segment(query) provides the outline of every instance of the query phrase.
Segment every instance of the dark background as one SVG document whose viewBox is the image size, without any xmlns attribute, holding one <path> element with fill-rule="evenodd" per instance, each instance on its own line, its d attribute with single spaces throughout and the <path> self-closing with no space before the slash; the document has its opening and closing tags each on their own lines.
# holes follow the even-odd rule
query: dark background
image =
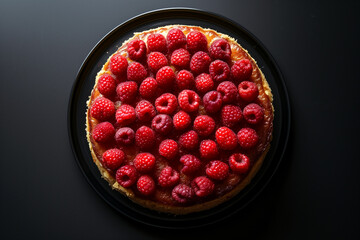
<svg viewBox="0 0 360 240">
<path fill-rule="evenodd" d="M 358 94 L 360 88 L 359 63 L 360 19 L 359 15 L 360 3 L 355 1 L 273 1 L 180 1 L 49 1 L 0 1 L 0 131 L 1 135 L 0 188 L 0 239 L 175 239 L 198 238 L 217 239 L 233 235 L 237 239 L 360 239 L 360 190 L 358 145 L 360 132 L 359 121 L 360 98 Z M 224 15 L 248 29 L 265 45 L 277 62 L 284 76 L 290 97 L 292 110 L 292 129 L 288 149 L 279 170 L 261 195 L 244 210 L 213 226 L 199 229 L 170 231 L 141 225 L 117 213 L 100 198 L 87 182 L 76 163 L 70 144 L 67 129 L 67 110 L 71 89 L 83 60 L 100 39 L 119 24 L 141 13 L 159 8 L 180 6 L 198 8 Z"/>
</svg>

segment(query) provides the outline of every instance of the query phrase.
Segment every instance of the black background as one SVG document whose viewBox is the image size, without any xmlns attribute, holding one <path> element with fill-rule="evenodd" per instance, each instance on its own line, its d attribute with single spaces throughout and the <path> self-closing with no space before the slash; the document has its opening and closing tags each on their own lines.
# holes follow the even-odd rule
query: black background
<svg viewBox="0 0 360 240">
<path fill-rule="evenodd" d="M 358 94 L 360 86 L 359 65 L 360 18 L 357 14 L 360 9 L 359 1 L 331 1 L 259 1 L 143 1 L 9 1 L 0 1 L 0 130 L 1 134 L 0 189 L 0 233 L 3 239 L 171 239 L 200 238 L 217 239 L 229 236 L 240 238 L 265 239 L 358 239 L 360 235 L 360 190 L 358 145 L 360 132 L 359 121 L 360 98 Z M 119 24 L 141 13 L 160 8 L 181 6 L 198 8 L 224 15 L 248 29 L 265 45 L 277 62 L 284 76 L 290 97 L 292 110 L 292 129 L 289 145 L 284 159 L 277 173 L 261 195 L 244 210 L 213 226 L 199 229 L 173 231 L 148 227 L 137 223 L 117 213 L 100 198 L 86 181 L 75 161 L 69 141 L 67 129 L 67 110 L 71 89 L 83 60 L 101 38 Z"/>
</svg>

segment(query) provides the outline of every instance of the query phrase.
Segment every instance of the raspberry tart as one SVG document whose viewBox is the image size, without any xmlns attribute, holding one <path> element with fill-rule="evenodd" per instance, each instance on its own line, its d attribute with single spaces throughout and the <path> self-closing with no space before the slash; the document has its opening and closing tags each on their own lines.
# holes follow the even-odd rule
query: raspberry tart
<svg viewBox="0 0 360 240">
<path fill-rule="evenodd" d="M 175 214 L 186 214 L 205 210 L 217 206 L 238 194 L 253 178 L 260 168 L 269 149 L 272 135 L 274 113 L 271 90 L 263 74 L 253 58 L 230 36 L 196 26 L 176 25 L 169 25 L 135 34 L 112 54 L 97 75 L 94 87 L 87 103 L 86 122 L 87 137 L 92 157 L 102 176 L 113 188 L 141 206 L 157 211 Z"/>
</svg>

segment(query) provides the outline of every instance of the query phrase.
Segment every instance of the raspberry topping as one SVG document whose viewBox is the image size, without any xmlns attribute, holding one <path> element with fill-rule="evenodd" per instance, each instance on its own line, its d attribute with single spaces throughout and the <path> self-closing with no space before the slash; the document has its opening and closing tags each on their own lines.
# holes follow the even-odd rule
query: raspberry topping
<svg viewBox="0 0 360 240">
<path fill-rule="evenodd" d="M 181 48 L 174 51 L 171 56 L 171 64 L 175 66 L 178 69 L 182 69 L 189 68 L 190 60 L 190 53 L 186 50 L 182 48 Z"/>
<path fill-rule="evenodd" d="M 198 51 L 200 52 L 196 52 L 192 57 L 190 61 L 190 68 L 192 72 L 196 75 L 206 72 L 208 72 L 209 66 L 211 62 L 211 60 L 210 56 L 206 53 L 202 51 Z"/>
<path fill-rule="evenodd" d="M 131 106 L 126 104 L 122 104 L 117 110 L 115 116 L 117 123 L 122 126 L 130 125 L 132 123 L 136 120 L 136 116 L 135 109 Z"/>
<path fill-rule="evenodd" d="M 125 160 L 125 156 L 124 152 L 116 148 L 112 149 L 110 149 L 104 152 L 102 156 L 102 161 L 105 166 L 106 167 L 114 171 L 118 169 L 124 161 Z"/>
<path fill-rule="evenodd" d="M 179 143 L 180 147 L 181 147 L 187 150 L 192 150 L 196 148 L 197 148 L 199 142 L 199 138 L 197 133 L 195 131 L 191 130 L 191 131 L 185 133 L 181 135 L 179 139 Z"/>
<path fill-rule="evenodd" d="M 227 63 L 220 60 L 216 60 L 212 62 L 209 67 L 209 72 L 211 76 L 216 82 L 220 82 L 224 81 L 228 79 L 230 75 L 230 68 Z"/>
<path fill-rule="evenodd" d="M 240 107 L 232 105 L 227 105 L 223 107 L 221 113 L 221 120 L 224 126 L 231 128 L 239 124 L 242 119 L 242 113 Z"/>
<path fill-rule="evenodd" d="M 206 36 L 202 33 L 198 31 L 191 31 L 187 36 L 187 46 L 188 50 L 192 53 L 194 53 L 198 51 L 202 51 L 206 52 L 208 51 L 207 46 L 207 41 Z"/>
<path fill-rule="evenodd" d="M 229 168 L 228 164 L 225 163 L 218 160 L 213 160 L 215 161 L 211 161 L 206 169 L 206 174 L 211 178 L 215 180 L 223 180 L 228 176 L 229 172 Z"/>
<path fill-rule="evenodd" d="M 252 102 L 253 101 L 257 98 L 259 93 L 258 90 L 258 89 L 255 83 L 248 81 L 244 81 L 240 83 L 238 87 L 239 94 L 241 98 L 242 99 L 248 102 Z"/>
<path fill-rule="evenodd" d="M 99 77 L 98 84 L 98 86 L 97 86 L 100 93 L 106 97 L 113 96 L 115 92 L 116 88 L 116 82 L 114 78 L 109 74 L 107 74 L 105 73 Z"/>
<path fill-rule="evenodd" d="M 237 88 L 235 84 L 229 81 L 225 81 L 225 82 L 220 83 L 217 88 L 217 90 L 222 96 L 222 100 L 224 104 L 228 104 L 236 101 L 238 93 L 238 92 Z"/>
<path fill-rule="evenodd" d="M 158 178 L 158 182 L 160 186 L 165 187 L 171 187 L 178 183 L 180 179 L 179 174 L 178 172 L 173 169 L 169 166 L 166 167 L 162 169 Z"/>
<path fill-rule="evenodd" d="M 158 87 L 157 81 L 153 78 L 151 77 L 149 77 L 142 81 L 142 82 L 139 88 L 139 92 L 142 97 L 146 99 L 150 99 L 150 98 L 154 97 L 157 91 Z"/>
<path fill-rule="evenodd" d="M 150 128 L 146 126 L 141 126 L 143 127 L 138 128 L 135 134 L 135 140 L 136 146 L 137 146 L 142 150 L 150 150 L 153 146 L 155 142 L 155 135 L 154 131 Z"/>
<path fill-rule="evenodd" d="M 177 85 L 180 90 L 188 89 L 192 89 L 194 85 L 194 77 L 192 73 L 186 70 L 183 70 L 179 71 L 176 77 L 176 81 Z"/>
<path fill-rule="evenodd" d="M 231 74 L 232 78 L 236 81 L 243 81 L 249 79 L 252 73 L 252 67 L 251 62 L 247 59 L 243 59 L 238 61 L 231 67 Z"/>
<path fill-rule="evenodd" d="M 179 130 L 183 130 L 190 126 L 191 122 L 191 120 L 190 115 L 183 111 L 180 111 L 174 115 L 173 120 L 173 124 L 175 128 L 175 129 Z"/>
<path fill-rule="evenodd" d="M 216 91 L 211 91 L 207 93 L 206 93 L 203 98 L 204 107 L 207 113 L 214 113 L 218 112 L 221 108 L 222 104 L 222 98 L 220 93 Z"/>
<path fill-rule="evenodd" d="M 256 124 L 260 123 L 263 119 L 264 117 L 264 109 L 257 104 L 253 103 L 252 103 L 248 105 L 243 109 L 243 115 L 246 121 L 251 124 Z"/>
<path fill-rule="evenodd" d="M 243 128 L 238 132 L 237 136 L 239 141 L 239 144 L 242 148 L 247 149 L 252 148 L 256 146 L 259 140 L 259 138 L 255 130 L 251 128 Z"/>
<path fill-rule="evenodd" d="M 104 122 L 97 124 L 94 128 L 92 132 L 92 136 L 95 141 L 101 143 L 105 143 L 113 139 L 115 134 L 115 129 L 114 127 L 111 123 L 107 122 Z"/>
<path fill-rule="evenodd" d="M 129 165 L 125 165 L 123 166 L 117 170 L 116 175 L 116 181 L 123 187 L 128 188 L 133 185 L 136 181 L 137 179 L 137 175 L 138 175 L 134 166 Z"/>
<path fill-rule="evenodd" d="M 217 145 L 215 141 L 211 140 L 203 140 L 200 144 L 200 152 L 201 158 L 208 159 L 213 159 L 217 157 L 218 155 L 219 154 Z"/>
<path fill-rule="evenodd" d="M 135 135 L 134 130 L 128 127 L 126 127 L 118 129 L 115 135 L 115 139 L 118 144 L 120 145 L 124 145 L 124 146 L 133 144 L 133 143 L 135 139 Z"/>
<path fill-rule="evenodd" d="M 191 201 L 194 195 L 193 189 L 190 187 L 184 184 L 178 184 L 172 191 L 172 198 L 178 202 L 183 204 L 188 202 Z"/>
<path fill-rule="evenodd" d="M 194 112 L 198 110 L 200 103 L 200 98 L 197 93 L 191 90 L 183 90 L 183 91 L 179 93 L 178 100 L 180 108 L 187 112 Z"/>
<path fill-rule="evenodd" d="M 109 119 L 114 116 L 115 111 L 115 107 L 114 103 L 110 100 L 106 98 L 102 97 L 97 97 L 92 104 L 90 111 L 91 116 L 95 118 L 100 121 L 104 121 Z"/>
<path fill-rule="evenodd" d="M 155 164 L 155 158 L 152 154 L 148 153 L 140 153 L 136 155 L 133 162 L 136 169 L 138 171 L 142 173 L 149 172 L 154 168 Z"/>
<path fill-rule="evenodd" d="M 192 155 L 188 154 L 187 155 L 183 155 L 180 159 L 180 161 L 183 165 L 181 172 L 186 175 L 190 175 L 194 173 L 200 169 L 201 165 L 201 164 L 200 160 L 196 157 Z"/>
<path fill-rule="evenodd" d="M 149 54 L 147 59 L 147 63 L 150 69 L 153 73 L 155 73 L 161 68 L 168 65 L 168 63 L 167 59 L 163 53 L 157 52 L 153 52 Z"/>
<path fill-rule="evenodd" d="M 191 185 L 194 190 L 195 194 L 199 197 L 204 197 L 209 195 L 213 192 L 215 185 L 210 179 L 204 176 L 198 176 L 200 177 L 196 177 L 192 182 Z"/>
<path fill-rule="evenodd" d="M 144 175 L 140 177 L 137 182 L 137 188 L 139 192 L 143 195 L 147 196 L 152 194 L 155 190 L 155 183 L 153 179 L 149 176 L 148 175 Z"/>
<path fill-rule="evenodd" d="M 229 165 L 231 170 L 236 173 L 243 174 L 247 173 L 249 169 L 250 165 L 250 160 L 246 155 L 238 153 L 231 155 L 229 159 Z"/>
<path fill-rule="evenodd" d="M 235 133 L 230 129 L 226 127 L 219 127 L 221 128 L 217 129 L 216 134 L 215 132 L 216 141 L 221 149 L 227 150 L 231 150 L 235 148 L 237 145 L 237 137 Z"/>
<path fill-rule="evenodd" d="M 162 141 L 159 146 L 159 154 L 164 157 L 170 160 L 175 158 L 178 152 L 178 145 L 174 140 L 170 139 L 165 139 L 167 140 Z"/>
<path fill-rule="evenodd" d="M 116 89 L 117 94 L 120 99 L 123 103 L 132 103 L 135 99 L 137 95 L 138 86 L 136 82 L 132 81 L 128 81 L 118 84 L 118 85 Z"/>
<path fill-rule="evenodd" d="M 220 59 L 224 61 L 229 61 L 231 56 L 231 48 L 229 43 L 224 39 L 218 39 L 214 41 L 213 42 L 210 47 L 209 52 L 210 52 L 210 56 L 214 59 Z"/>
<path fill-rule="evenodd" d="M 167 51 L 167 43 L 165 38 L 163 35 L 158 33 L 153 33 L 155 34 L 150 34 L 147 40 L 147 45 L 150 52 L 159 52 L 166 53 Z"/>
<path fill-rule="evenodd" d="M 166 38 L 168 43 L 168 47 L 170 51 L 172 51 L 179 48 L 184 48 L 186 45 L 186 37 L 184 33 L 179 29 L 177 28 L 172 28 L 168 33 Z"/>
<path fill-rule="evenodd" d="M 155 108 L 154 107 L 149 101 L 145 100 L 141 100 L 136 106 L 135 110 L 137 118 L 141 121 L 143 122 L 150 121 L 156 114 Z"/>
<path fill-rule="evenodd" d="M 137 82 L 139 83 L 147 77 L 147 72 L 144 66 L 141 64 L 137 62 L 133 62 L 128 66 L 127 71 L 127 76 L 128 80 Z"/>
<path fill-rule="evenodd" d="M 170 132 L 173 128 L 173 122 L 170 116 L 165 114 L 158 114 L 160 115 L 155 116 L 152 121 L 152 125 L 151 125 L 155 132 L 159 133 L 162 135 L 166 135 L 170 133 Z"/>
<path fill-rule="evenodd" d="M 130 41 L 127 46 L 127 50 L 130 58 L 131 59 L 135 61 L 140 61 L 144 59 L 145 59 L 147 50 L 146 45 L 144 41 L 137 39 L 133 39 L 135 40 Z"/>
<path fill-rule="evenodd" d="M 215 122 L 210 116 L 204 115 L 199 115 L 201 116 L 197 116 L 194 121 L 194 129 L 199 135 L 204 136 L 208 136 L 214 131 L 215 127 Z"/>
<path fill-rule="evenodd" d="M 156 99 L 155 104 L 156 110 L 160 113 L 172 115 L 176 110 L 178 106 L 178 102 L 177 101 L 176 96 L 170 93 L 169 93 L 162 94 L 162 95 Z"/>
<path fill-rule="evenodd" d="M 163 67 L 159 70 L 158 71 L 156 75 L 156 80 L 159 86 L 166 89 L 167 88 L 171 88 L 174 82 L 175 82 L 176 76 L 172 68 L 168 66 L 164 66 L 166 67 Z"/>
<path fill-rule="evenodd" d="M 199 93 L 203 94 L 209 91 L 211 91 L 214 87 L 214 82 L 210 74 L 205 73 L 201 73 L 203 74 L 198 75 L 195 80 L 196 88 Z"/>
<path fill-rule="evenodd" d="M 126 73 L 128 65 L 128 63 L 127 59 L 123 56 L 119 54 L 115 54 L 110 58 L 110 62 L 109 64 L 111 72 L 115 75 L 120 76 L 124 75 Z"/>
</svg>

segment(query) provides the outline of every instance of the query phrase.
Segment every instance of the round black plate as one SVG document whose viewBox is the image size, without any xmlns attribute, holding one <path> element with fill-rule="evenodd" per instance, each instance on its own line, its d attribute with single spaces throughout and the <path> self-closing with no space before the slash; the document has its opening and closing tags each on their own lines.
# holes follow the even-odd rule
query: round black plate
<svg viewBox="0 0 360 240">
<path fill-rule="evenodd" d="M 171 9 L 163 9 L 142 14 L 127 21 L 117 27 L 105 36 L 92 50 L 82 65 L 79 71 L 71 93 L 68 111 L 68 127 L 71 144 L 78 164 L 90 184 L 103 199 L 115 209 L 121 213 L 137 221 L 154 226 L 170 228 L 185 228 L 201 226 L 219 221 L 242 209 L 259 194 L 274 174 L 283 156 L 287 144 L 290 128 L 290 109 L 288 96 L 282 76 L 274 60 L 258 39 L 241 26 L 226 18 L 215 14 L 193 9 L 173 8 Z M 127 39 L 131 37 L 133 33 L 170 24 L 179 24 L 194 25 L 211 28 L 234 38 L 245 48 L 256 61 L 266 77 L 273 92 L 275 113 L 273 138 L 270 150 L 259 172 L 248 186 L 233 199 L 210 210 L 183 216 L 176 216 L 152 211 L 135 204 L 118 192 L 111 189 L 106 181 L 102 179 L 98 170 L 91 157 L 86 137 L 85 124 L 86 103 L 93 87 L 96 75 L 111 54 Z"/>
</svg>

